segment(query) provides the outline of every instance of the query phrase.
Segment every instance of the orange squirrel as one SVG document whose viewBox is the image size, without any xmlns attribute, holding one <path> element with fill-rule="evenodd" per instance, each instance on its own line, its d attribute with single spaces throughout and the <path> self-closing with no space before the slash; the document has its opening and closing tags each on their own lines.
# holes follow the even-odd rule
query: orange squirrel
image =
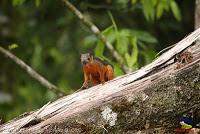
<svg viewBox="0 0 200 134">
<path fill-rule="evenodd" d="M 84 82 L 81 88 L 82 89 L 88 88 L 89 87 L 94 86 L 98 84 L 103 84 L 103 83 L 112 79 L 113 79 L 114 75 L 113 74 L 113 69 L 111 65 L 107 64 L 103 61 L 100 59 L 95 57 L 90 53 L 84 53 L 86 54 L 81 54 L 81 61 L 83 65 L 84 77 Z"/>
</svg>

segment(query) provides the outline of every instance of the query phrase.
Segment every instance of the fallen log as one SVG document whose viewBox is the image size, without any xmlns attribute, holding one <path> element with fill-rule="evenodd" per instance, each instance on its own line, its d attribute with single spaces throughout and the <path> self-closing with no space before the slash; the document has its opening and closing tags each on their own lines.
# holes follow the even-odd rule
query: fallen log
<svg viewBox="0 0 200 134">
<path fill-rule="evenodd" d="M 147 132 L 168 133 L 175 133 L 174 131 L 178 126 L 178 121 L 181 114 L 191 110 L 198 111 L 200 104 L 200 44 L 194 43 L 200 36 L 200 28 L 176 44 L 173 48 L 166 52 L 156 59 L 150 64 L 137 71 L 118 77 L 113 80 L 79 92 L 63 97 L 53 102 L 48 103 L 38 110 L 24 114 L 4 124 L 0 125 L 0 133 L 6 134 L 15 133 L 67 133 L 71 134 L 88 133 L 137 133 L 142 132 L 149 133 Z M 191 52 L 193 56 L 192 62 L 180 68 L 177 68 L 177 64 L 174 59 L 176 55 L 186 50 Z"/>
</svg>

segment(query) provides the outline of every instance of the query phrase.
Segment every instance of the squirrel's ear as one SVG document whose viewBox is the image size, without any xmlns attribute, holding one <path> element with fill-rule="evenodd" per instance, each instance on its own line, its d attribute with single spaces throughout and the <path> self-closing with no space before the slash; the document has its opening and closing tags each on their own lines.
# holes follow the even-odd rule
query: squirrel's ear
<svg viewBox="0 0 200 134">
<path fill-rule="evenodd" d="M 89 52 L 90 56 L 94 56 L 94 55 L 91 51 L 90 54 Z"/>
</svg>

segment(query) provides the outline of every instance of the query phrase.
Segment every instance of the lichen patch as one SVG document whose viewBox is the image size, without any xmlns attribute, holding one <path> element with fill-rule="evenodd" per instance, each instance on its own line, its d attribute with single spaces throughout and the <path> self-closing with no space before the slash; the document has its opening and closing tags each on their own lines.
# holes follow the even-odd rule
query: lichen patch
<svg viewBox="0 0 200 134">
<path fill-rule="evenodd" d="M 114 126 L 116 122 L 117 118 L 117 113 L 113 112 L 111 108 L 107 107 L 103 108 L 103 109 L 101 113 L 104 120 L 106 120 L 106 122 L 108 122 L 110 126 Z"/>
</svg>

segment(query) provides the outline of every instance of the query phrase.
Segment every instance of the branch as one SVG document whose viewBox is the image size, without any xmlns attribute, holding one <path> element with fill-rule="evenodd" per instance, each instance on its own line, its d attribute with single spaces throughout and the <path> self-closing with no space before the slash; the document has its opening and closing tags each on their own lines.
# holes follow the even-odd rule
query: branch
<svg viewBox="0 0 200 134">
<path fill-rule="evenodd" d="M 66 93 L 65 93 L 57 87 L 56 86 L 52 84 L 47 80 L 35 71 L 28 65 L 20 59 L 14 55 L 13 54 L 2 47 L 0 45 L 0 52 L 4 54 L 4 55 L 8 57 L 21 67 L 23 69 L 32 77 L 35 79 L 42 85 L 48 89 L 52 91 L 57 95 L 61 97 L 62 96 L 66 95 Z"/>
<path fill-rule="evenodd" d="M 123 59 L 114 48 L 112 45 L 101 32 L 95 24 L 94 24 L 89 20 L 74 6 L 67 0 L 63 0 L 67 7 L 82 21 L 85 25 L 89 27 L 92 32 L 104 43 L 110 52 L 116 60 L 120 65 L 122 69 L 125 73 L 127 73 L 131 71 L 131 69 L 127 67 L 124 63 Z"/>
</svg>

